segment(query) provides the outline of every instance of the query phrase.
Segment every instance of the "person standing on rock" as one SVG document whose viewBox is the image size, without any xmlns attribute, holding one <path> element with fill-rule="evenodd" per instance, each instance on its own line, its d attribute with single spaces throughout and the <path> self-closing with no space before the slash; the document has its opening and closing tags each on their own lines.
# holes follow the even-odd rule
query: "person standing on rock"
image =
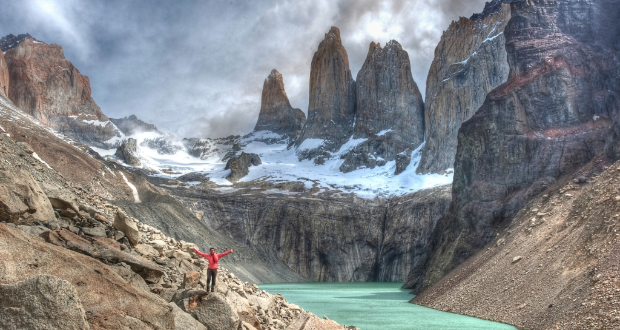
<svg viewBox="0 0 620 330">
<path fill-rule="evenodd" d="M 214 248 L 210 248 L 210 254 L 205 254 L 201 252 L 197 249 L 194 249 L 194 252 L 200 256 L 208 260 L 209 264 L 207 274 L 207 284 L 206 291 L 214 292 L 216 283 L 218 267 L 218 262 L 220 258 L 225 256 L 235 251 L 233 249 L 216 255 Z"/>
</svg>

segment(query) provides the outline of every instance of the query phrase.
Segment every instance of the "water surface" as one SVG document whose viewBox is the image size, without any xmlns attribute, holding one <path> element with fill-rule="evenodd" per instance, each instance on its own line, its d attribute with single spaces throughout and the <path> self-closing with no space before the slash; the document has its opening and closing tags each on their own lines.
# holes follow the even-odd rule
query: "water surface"
<svg viewBox="0 0 620 330">
<path fill-rule="evenodd" d="M 409 294 L 407 290 L 400 289 L 401 284 L 395 283 L 286 283 L 282 284 L 269 284 L 259 285 L 260 289 L 265 290 L 273 294 L 280 293 L 291 303 L 296 304 L 308 311 L 312 312 L 321 317 L 325 316 L 343 325 L 354 325 L 364 330 L 403 330 L 407 329 L 434 330 L 516 330 L 516 328 L 508 325 L 440 311 L 407 303 L 413 296 Z"/>
</svg>

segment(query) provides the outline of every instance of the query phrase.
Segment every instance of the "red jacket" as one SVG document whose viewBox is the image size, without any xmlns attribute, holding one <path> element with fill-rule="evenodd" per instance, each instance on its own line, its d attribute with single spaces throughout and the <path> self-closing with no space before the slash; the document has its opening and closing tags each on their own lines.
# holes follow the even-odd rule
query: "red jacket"
<svg viewBox="0 0 620 330">
<path fill-rule="evenodd" d="M 206 254 L 201 252 L 196 249 L 194 249 L 195 252 L 209 261 L 208 269 L 218 269 L 218 262 L 220 258 L 225 256 L 233 252 L 233 249 L 230 250 L 219 254 Z"/>
</svg>

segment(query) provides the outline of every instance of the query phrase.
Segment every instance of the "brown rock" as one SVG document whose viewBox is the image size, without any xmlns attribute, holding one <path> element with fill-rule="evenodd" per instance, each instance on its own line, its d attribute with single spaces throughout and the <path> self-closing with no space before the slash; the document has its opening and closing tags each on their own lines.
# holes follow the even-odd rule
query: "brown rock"
<svg viewBox="0 0 620 330">
<path fill-rule="evenodd" d="M 158 265 L 141 257 L 137 257 L 114 248 L 110 248 L 108 244 L 103 244 L 97 241 L 91 242 L 76 235 L 66 230 L 52 231 L 43 234 L 46 241 L 52 244 L 66 248 L 112 264 L 123 262 L 131 266 L 132 270 L 139 274 L 148 282 L 153 283 L 157 283 L 163 274 L 163 272 Z"/>
<path fill-rule="evenodd" d="M 189 271 L 184 274 L 184 278 L 183 282 L 181 286 L 182 289 L 191 289 L 196 288 L 200 279 L 201 275 L 199 272 L 193 271 Z"/>
<path fill-rule="evenodd" d="M 117 135 L 114 126 L 103 113 L 92 98 L 90 84 L 88 77 L 81 75 L 71 62 L 65 59 L 62 47 L 58 45 L 49 45 L 42 43 L 36 43 L 31 39 L 26 39 L 15 48 L 6 52 L 5 57 L 8 66 L 10 81 L 8 96 L 16 106 L 35 117 L 42 123 L 74 138 L 80 141 L 101 146 L 106 146 L 102 143 Z"/>
<path fill-rule="evenodd" d="M 124 233 L 124 234 L 132 245 L 136 245 L 139 243 L 141 238 L 140 233 L 135 222 L 133 222 L 123 211 L 118 211 L 115 216 L 115 218 L 113 226 L 118 230 Z"/>
<path fill-rule="evenodd" d="M 51 202 L 29 172 L 20 169 L 10 170 L 0 168 L 0 221 L 6 221 L 14 223 L 27 224 L 31 224 L 35 221 L 39 221 L 46 223 L 55 219 L 54 213 Z"/>
<path fill-rule="evenodd" d="M 292 140 L 296 139 L 300 134 L 306 120 L 305 115 L 300 109 L 293 109 L 285 92 L 282 75 L 274 68 L 268 77 L 264 82 L 259 117 L 256 125 L 253 131 L 260 131 L 265 130 L 287 135 Z"/>
<path fill-rule="evenodd" d="M 0 50 L 0 94 L 5 95 L 3 96 L 8 96 L 9 90 L 9 77 L 8 66 L 4 57 L 4 55 Z"/>
<path fill-rule="evenodd" d="M 342 44 L 339 29 L 335 27 L 331 27 L 330 31 L 325 34 L 325 38 L 320 44 L 313 57 L 310 76 L 310 95 L 308 113 L 308 117 L 299 139 L 295 143 L 298 148 L 306 139 L 321 139 L 326 141 L 325 145 L 319 150 L 310 150 L 300 155 L 301 159 L 315 158 L 318 154 L 327 151 L 334 152 L 352 136 L 356 102 L 355 82 L 352 77 L 349 67 L 348 55 Z"/>
<path fill-rule="evenodd" d="M 87 316 L 87 320 L 92 329 L 129 329 L 148 328 L 171 329 L 175 328 L 171 308 L 162 300 L 153 298 L 153 296 L 134 287 L 117 275 L 115 271 L 105 264 L 86 255 L 72 251 L 62 247 L 35 240 L 29 235 L 20 230 L 0 223 L 0 269 L 4 270 L 0 281 L 2 285 L 13 284 L 27 278 L 44 274 L 56 276 L 70 283 L 75 289 Z"/>
</svg>

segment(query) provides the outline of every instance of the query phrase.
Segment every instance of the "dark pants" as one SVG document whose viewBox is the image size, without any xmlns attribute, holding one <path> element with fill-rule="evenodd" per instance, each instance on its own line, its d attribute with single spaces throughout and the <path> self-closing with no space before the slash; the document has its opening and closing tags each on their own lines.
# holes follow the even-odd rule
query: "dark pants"
<svg viewBox="0 0 620 330">
<path fill-rule="evenodd" d="M 217 275 L 217 269 L 208 269 L 207 276 L 207 283 L 206 281 L 207 287 L 207 293 L 209 290 L 210 285 L 211 287 L 211 292 L 214 292 L 216 283 Z"/>
</svg>

